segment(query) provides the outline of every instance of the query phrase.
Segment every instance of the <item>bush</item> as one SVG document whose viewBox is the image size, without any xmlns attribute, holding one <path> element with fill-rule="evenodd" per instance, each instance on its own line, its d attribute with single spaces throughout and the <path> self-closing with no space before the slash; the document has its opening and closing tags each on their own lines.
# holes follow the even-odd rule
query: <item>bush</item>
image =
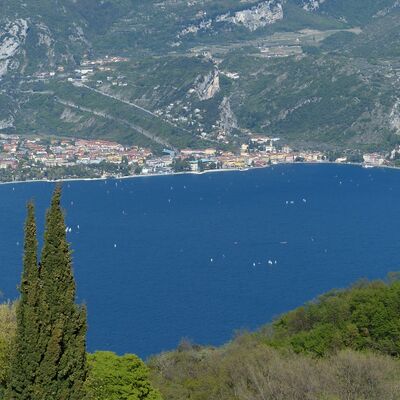
<svg viewBox="0 0 400 400">
<path fill-rule="evenodd" d="M 148 378 L 149 370 L 145 365 L 137 356 L 128 354 L 123 356 L 118 356 L 114 353 L 110 352 L 98 352 L 88 356 L 90 370 L 87 385 L 88 396 L 90 400 L 160 400 L 161 398 L 159 394 L 151 385 Z"/>
</svg>

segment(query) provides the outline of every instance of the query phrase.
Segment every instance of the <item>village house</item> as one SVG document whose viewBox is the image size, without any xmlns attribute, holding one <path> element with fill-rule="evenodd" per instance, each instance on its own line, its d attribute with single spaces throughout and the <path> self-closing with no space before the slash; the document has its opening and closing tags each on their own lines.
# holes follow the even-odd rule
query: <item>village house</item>
<svg viewBox="0 0 400 400">
<path fill-rule="evenodd" d="M 385 164 L 385 160 L 384 156 L 383 156 L 378 153 L 371 153 L 367 154 L 364 154 L 363 157 L 364 163 L 368 165 L 380 166 L 384 164 Z"/>
<path fill-rule="evenodd" d="M 18 160 L 17 160 L 13 158 L 8 158 L 4 159 L 0 159 L 0 169 L 16 169 L 18 166 Z"/>
</svg>

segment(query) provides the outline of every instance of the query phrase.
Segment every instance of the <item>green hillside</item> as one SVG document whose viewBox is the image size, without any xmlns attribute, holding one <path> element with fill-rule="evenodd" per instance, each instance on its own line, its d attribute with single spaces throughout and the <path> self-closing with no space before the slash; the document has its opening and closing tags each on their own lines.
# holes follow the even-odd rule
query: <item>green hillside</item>
<svg viewBox="0 0 400 400">
<path fill-rule="evenodd" d="M 240 333 L 228 344 L 219 348 L 196 346 L 184 340 L 176 351 L 155 356 L 149 361 L 154 385 L 159 388 L 165 400 L 174 399 L 242 400 L 247 399 L 317 399 L 336 400 L 352 399 L 357 400 L 400 399 L 400 365 L 398 359 L 400 347 L 400 282 L 387 283 L 379 282 L 361 282 L 349 289 L 331 292 L 308 304 L 284 315 L 255 333 Z"/>
</svg>

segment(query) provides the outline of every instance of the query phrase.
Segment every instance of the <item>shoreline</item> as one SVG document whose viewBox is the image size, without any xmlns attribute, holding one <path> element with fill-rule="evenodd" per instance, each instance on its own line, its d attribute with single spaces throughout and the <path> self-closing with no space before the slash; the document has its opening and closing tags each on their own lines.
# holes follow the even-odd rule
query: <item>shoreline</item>
<svg viewBox="0 0 400 400">
<path fill-rule="evenodd" d="M 284 163 L 280 163 L 259 167 L 237 168 L 231 168 L 208 170 L 200 172 L 190 171 L 166 173 L 167 174 L 148 174 L 132 175 L 119 177 L 113 176 L 93 178 L 67 178 L 52 180 L 47 179 L 27 180 L 12 181 L 0 182 L 0 185 L 8 185 L 17 184 L 15 185 L 34 183 L 52 183 L 75 182 L 108 181 L 106 180 L 123 180 L 139 178 L 167 177 L 183 175 L 203 175 L 211 173 L 238 172 L 245 172 L 253 170 L 258 170 L 276 167 L 276 166 L 299 165 L 327 165 L 350 166 L 355 166 L 367 169 L 391 169 L 400 170 L 400 167 L 385 165 L 370 166 L 360 163 L 338 163 L 326 161 L 318 162 L 310 162 L 302 161 L 304 162 Z"/>
<path fill-rule="evenodd" d="M 243 169 L 222 169 L 208 170 L 200 172 L 189 171 L 179 172 L 175 172 L 163 174 L 146 174 L 123 176 L 119 177 L 115 176 L 102 177 L 94 178 L 67 178 L 52 180 L 47 179 L 27 180 L 12 181 L 0 182 L 0 186 L 3 185 L 34 183 L 52 183 L 75 182 L 105 181 L 110 180 L 122 180 L 140 178 L 167 177 L 183 175 L 201 175 L 209 173 L 230 172 L 244 172 L 253 169 L 260 169 L 269 168 L 270 166 L 264 167 L 254 167 Z"/>
</svg>

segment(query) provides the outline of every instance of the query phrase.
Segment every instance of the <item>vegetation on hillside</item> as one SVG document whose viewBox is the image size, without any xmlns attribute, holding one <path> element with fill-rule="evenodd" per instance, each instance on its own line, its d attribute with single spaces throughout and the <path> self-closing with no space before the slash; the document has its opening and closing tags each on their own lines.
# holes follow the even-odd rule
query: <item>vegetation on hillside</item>
<svg viewBox="0 0 400 400">
<path fill-rule="evenodd" d="M 190 347 L 156 357 L 150 361 L 153 384 L 159 388 L 165 400 L 182 400 L 186 399 L 201 400 L 295 400 L 396 400 L 400 399 L 400 362 L 384 355 L 346 350 L 322 359 L 317 359 L 284 351 L 278 351 L 264 345 L 251 336 L 246 335 L 239 338 L 229 345 L 218 349 Z"/>
<path fill-rule="evenodd" d="M 347 290 L 331 292 L 308 304 L 282 316 L 272 324 L 266 326 L 256 333 L 244 333 L 239 335 L 230 343 L 220 348 L 202 347 L 184 341 L 176 351 L 162 354 L 149 360 L 154 385 L 160 389 L 164 399 L 227 400 L 267 399 L 282 400 L 335 400 L 342 399 L 361 400 L 400 399 L 400 363 L 398 359 L 400 339 L 400 281 L 386 283 L 378 282 L 362 282 Z"/>
<path fill-rule="evenodd" d="M 389 285 L 379 281 L 371 283 L 361 282 L 350 289 L 342 291 L 333 291 L 321 297 L 317 300 L 286 314 L 272 324 L 272 337 L 268 338 L 267 330 L 259 332 L 258 336 L 274 346 L 288 348 L 297 353 L 308 353 L 314 356 L 324 356 L 348 348 L 356 350 L 370 350 L 396 357 L 400 357 L 400 282 L 397 281 Z"/>
</svg>

